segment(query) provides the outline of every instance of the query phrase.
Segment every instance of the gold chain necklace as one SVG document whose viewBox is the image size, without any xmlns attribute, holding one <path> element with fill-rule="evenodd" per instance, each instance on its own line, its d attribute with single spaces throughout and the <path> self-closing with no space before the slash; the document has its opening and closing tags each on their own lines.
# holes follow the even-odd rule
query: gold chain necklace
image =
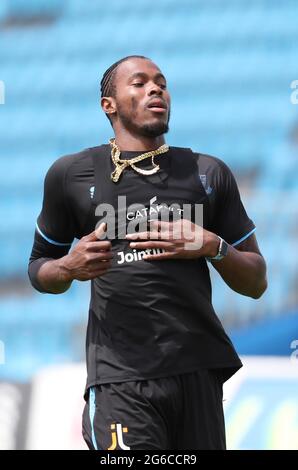
<svg viewBox="0 0 298 470">
<path fill-rule="evenodd" d="M 111 173 L 111 177 L 112 181 L 116 183 L 119 179 L 124 169 L 130 166 L 138 173 L 144 175 L 151 175 L 155 173 L 160 169 L 159 165 L 155 164 L 154 159 L 155 156 L 165 153 L 169 150 L 169 146 L 165 144 L 159 147 L 158 149 L 144 153 L 138 156 L 131 159 L 120 159 L 121 152 L 115 141 L 113 137 L 109 142 L 111 146 L 111 157 L 113 162 L 115 166 L 115 170 Z M 147 170 L 136 167 L 135 164 L 147 158 L 151 158 L 153 167 L 152 169 Z"/>
</svg>

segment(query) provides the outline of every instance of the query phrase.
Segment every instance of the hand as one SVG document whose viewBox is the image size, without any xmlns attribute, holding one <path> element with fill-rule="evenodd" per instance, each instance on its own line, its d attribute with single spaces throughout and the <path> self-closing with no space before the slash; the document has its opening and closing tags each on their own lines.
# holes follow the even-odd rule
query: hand
<svg viewBox="0 0 298 470">
<path fill-rule="evenodd" d="M 100 236 L 105 232 L 107 224 L 103 223 L 94 231 L 88 235 L 81 238 L 81 239 L 70 253 L 61 259 L 61 269 L 63 281 L 70 282 L 75 279 L 83 281 L 93 279 L 102 275 L 110 268 L 113 255 L 111 251 L 111 242 L 106 240 L 102 241 L 99 240 Z"/>
<path fill-rule="evenodd" d="M 211 232 L 206 230 L 190 221 L 185 219 L 181 219 L 173 222 L 155 221 L 150 221 L 150 231 L 125 235 L 127 240 L 133 240 L 130 244 L 130 248 L 143 249 L 157 248 L 165 250 L 163 253 L 142 256 L 144 260 L 181 259 L 189 259 L 203 257 L 215 257 L 218 251 L 219 241 L 218 236 Z"/>
</svg>

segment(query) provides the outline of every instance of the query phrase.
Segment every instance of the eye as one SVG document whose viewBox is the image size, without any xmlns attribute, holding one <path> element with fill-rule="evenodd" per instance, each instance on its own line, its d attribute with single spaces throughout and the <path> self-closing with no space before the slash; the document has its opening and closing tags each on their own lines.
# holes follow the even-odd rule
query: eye
<svg viewBox="0 0 298 470">
<path fill-rule="evenodd" d="M 163 89 L 166 89 L 167 88 L 166 84 L 159 84 L 159 87 Z"/>
<path fill-rule="evenodd" d="M 133 83 L 133 86 L 135 86 L 139 87 L 143 86 L 143 83 L 141 82 L 140 82 Z"/>
</svg>

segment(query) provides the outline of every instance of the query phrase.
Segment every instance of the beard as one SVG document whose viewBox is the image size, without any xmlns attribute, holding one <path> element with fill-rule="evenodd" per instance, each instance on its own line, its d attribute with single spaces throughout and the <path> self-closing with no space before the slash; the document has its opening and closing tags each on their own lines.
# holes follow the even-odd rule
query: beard
<svg viewBox="0 0 298 470">
<path fill-rule="evenodd" d="M 168 132 L 169 130 L 170 110 L 169 110 L 167 122 L 163 122 L 157 120 L 151 123 L 147 123 L 142 125 L 135 124 L 132 119 L 132 115 L 127 115 L 123 108 L 118 104 L 118 115 L 119 119 L 122 123 L 126 129 L 131 130 L 140 135 L 145 137 L 149 137 L 153 138 L 158 137 Z"/>
<path fill-rule="evenodd" d="M 149 137 L 158 137 L 168 132 L 169 131 L 169 127 L 168 122 L 154 122 L 156 123 L 151 123 L 145 124 L 142 126 L 138 127 L 139 132 L 142 136 Z"/>
</svg>

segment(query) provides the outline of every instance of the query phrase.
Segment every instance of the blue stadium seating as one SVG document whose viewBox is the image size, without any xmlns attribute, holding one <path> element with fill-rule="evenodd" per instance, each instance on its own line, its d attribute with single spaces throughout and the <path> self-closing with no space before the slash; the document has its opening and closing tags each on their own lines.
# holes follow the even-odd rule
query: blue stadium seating
<svg viewBox="0 0 298 470">
<path fill-rule="evenodd" d="M 0 13 L 0 17 L 2 20 L 21 19 L 31 19 L 35 17 L 54 16 L 58 14 L 62 11 L 63 3 L 65 3 L 60 0 L 52 0 L 45 2 L 38 0 L 2 0 L 1 4 Z"/>
</svg>

